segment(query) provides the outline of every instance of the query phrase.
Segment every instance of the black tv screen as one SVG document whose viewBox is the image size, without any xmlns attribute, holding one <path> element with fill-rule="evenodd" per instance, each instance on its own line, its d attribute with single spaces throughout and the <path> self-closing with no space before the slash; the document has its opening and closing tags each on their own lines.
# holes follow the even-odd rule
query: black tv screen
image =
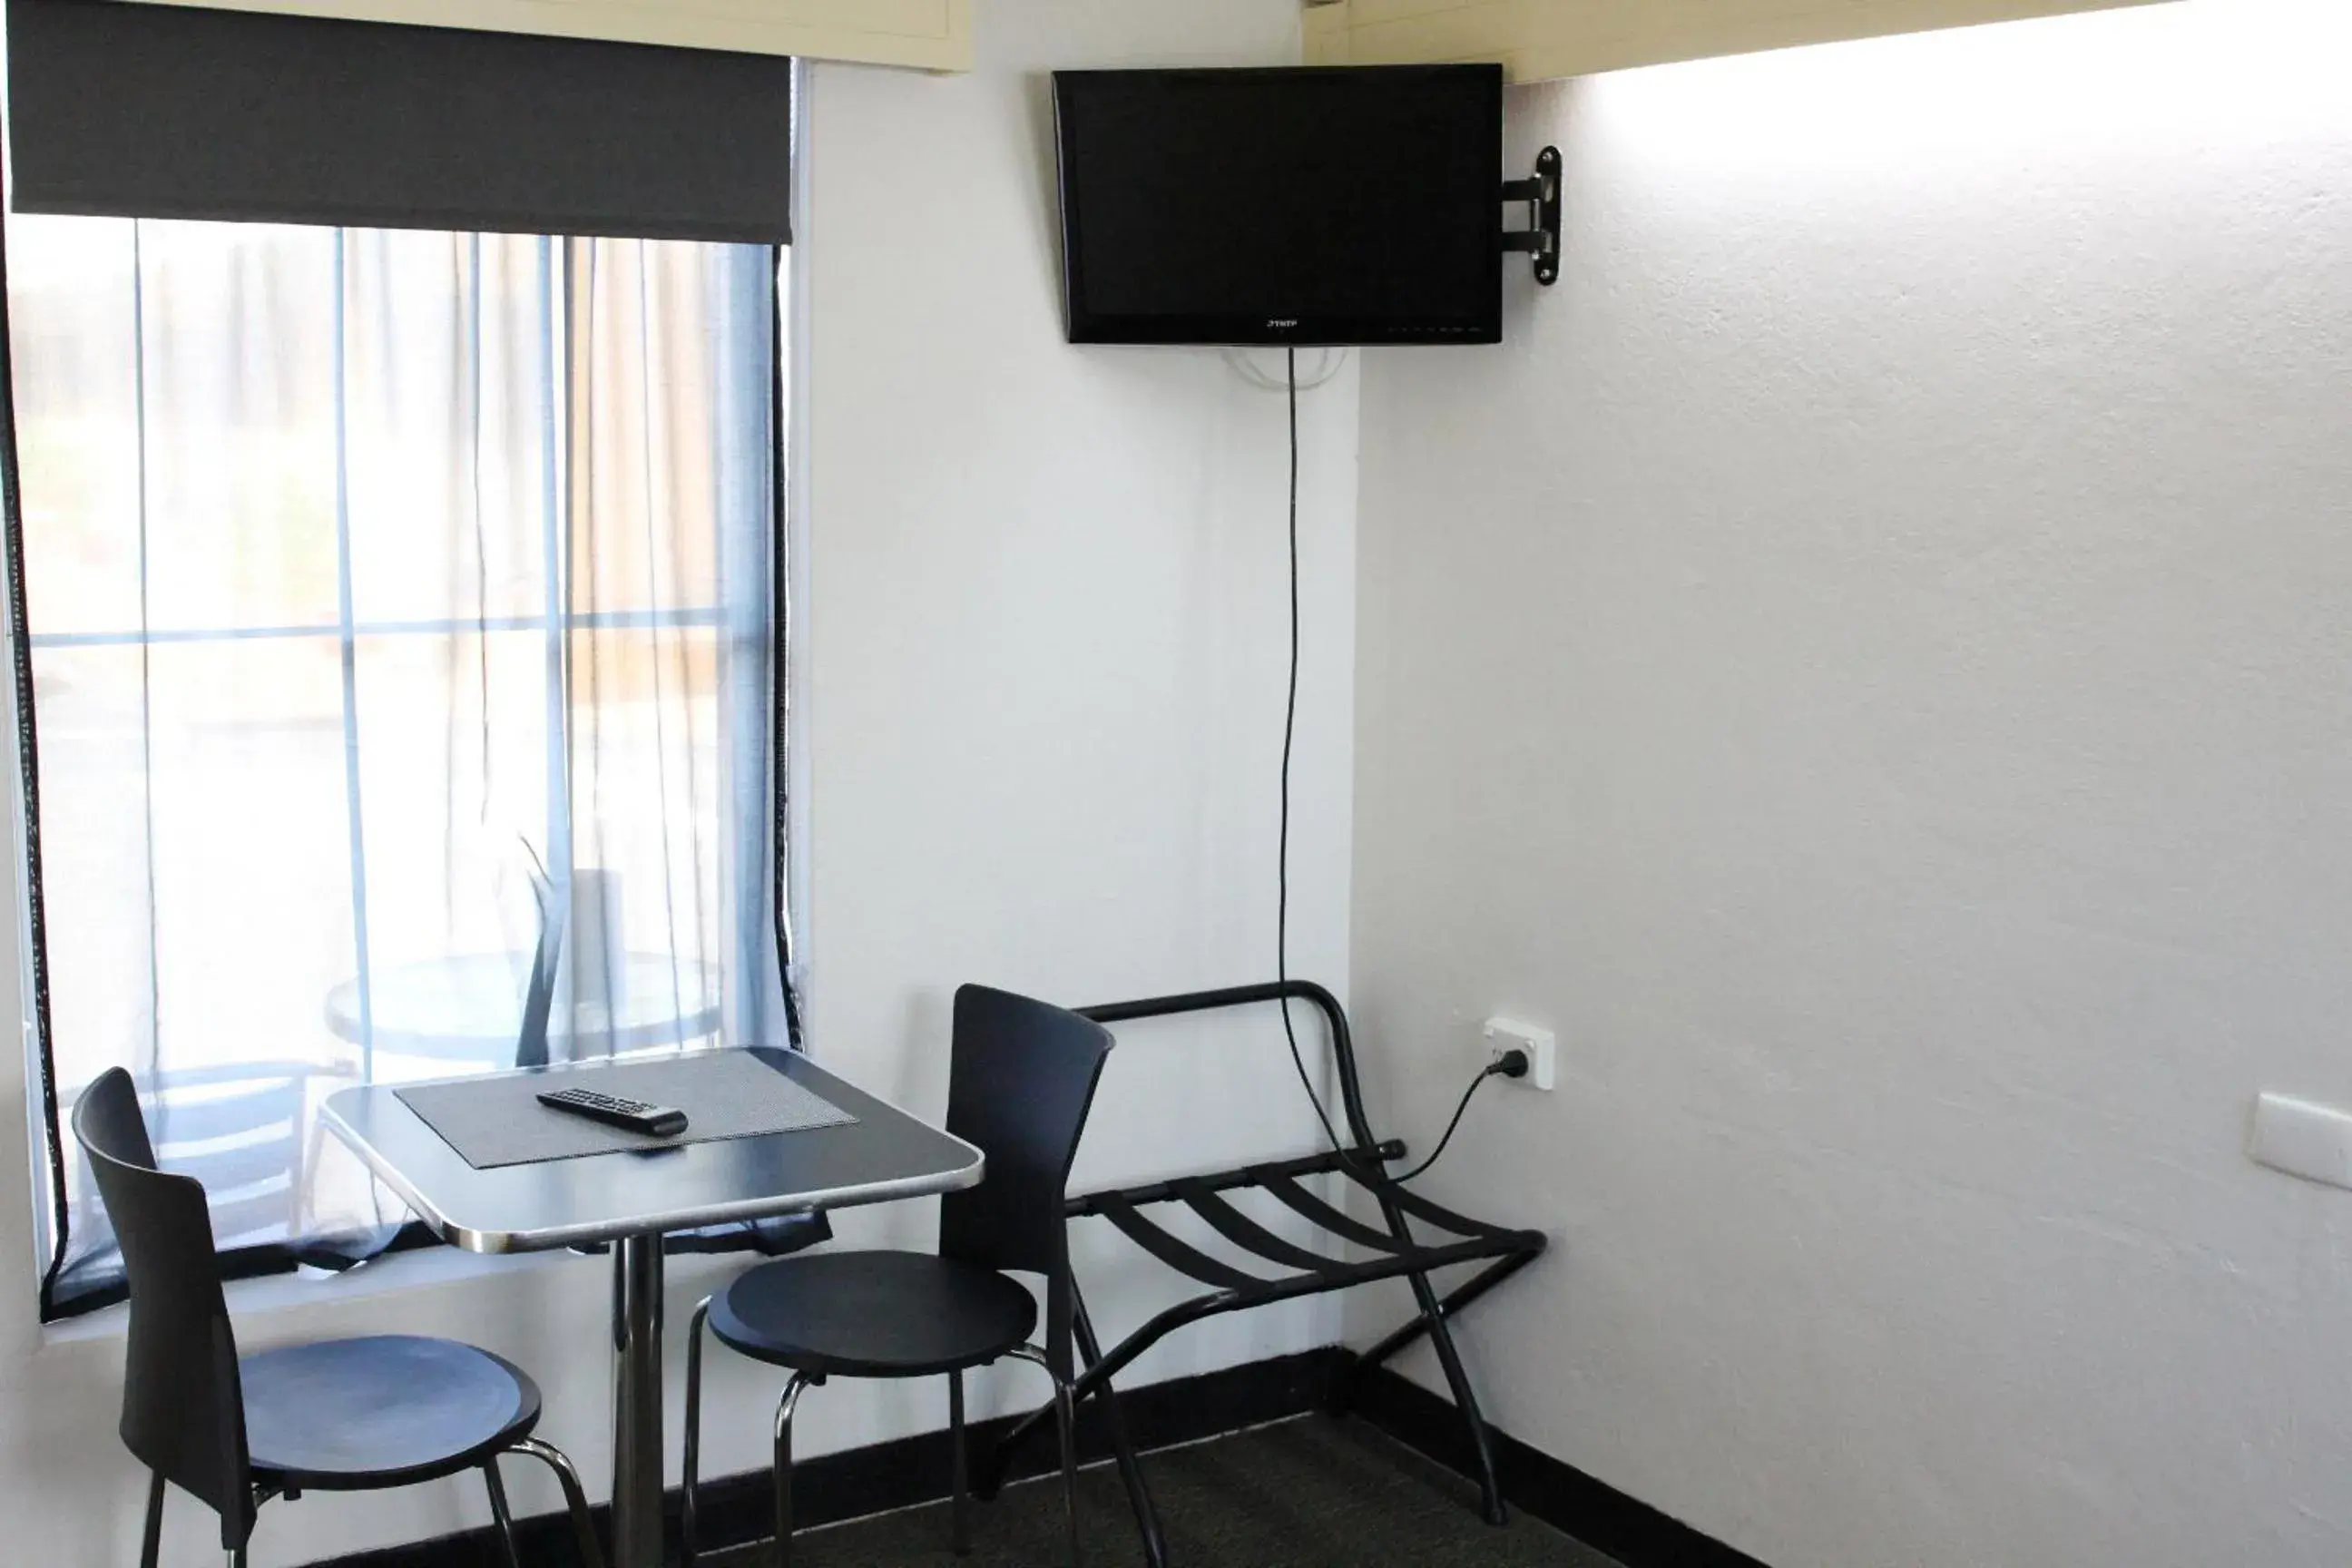
<svg viewBox="0 0 2352 1568">
<path fill-rule="evenodd" d="M 1502 69 L 1489 65 L 1380 68 L 1067 71 L 1054 76 L 1063 226 L 1066 309 L 1069 340 L 1087 343 L 1349 344 L 1494 343 L 1502 340 Z"/>
</svg>

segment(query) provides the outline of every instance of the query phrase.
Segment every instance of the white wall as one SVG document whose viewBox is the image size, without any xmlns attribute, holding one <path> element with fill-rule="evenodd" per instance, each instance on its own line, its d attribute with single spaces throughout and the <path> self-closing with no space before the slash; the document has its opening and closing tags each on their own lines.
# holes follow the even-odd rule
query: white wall
<svg viewBox="0 0 2352 1568">
<path fill-rule="evenodd" d="M 1275 787 L 1284 635 L 1281 408 L 1203 352 L 1071 350 L 1059 338 L 1044 70 L 1055 65 L 1295 59 L 1294 0 L 991 0 L 973 75 L 949 79 L 820 66 L 812 74 L 813 205 L 803 237 L 811 285 L 811 598 L 805 650 L 813 773 L 812 1041 L 833 1067 L 922 1112 L 944 1111 L 948 1003 L 957 983 L 978 979 L 1078 1003 L 1261 977 L 1271 970 Z M 53 1339 L 36 1324 L 23 1082 L 8 1066 L 0 1110 L 0 1506 L 11 1563 L 134 1561 L 143 1482 L 113 1435 L 122 1357 L 119 1336 Z M 609 1459 L 605 1273 L 592 1261 L 559 1261 L 478 1279 L 372 1294 L 291 1284 L 240 1294 L 247 1346 L 363 1331 L 446 1332 L 490 1345 L 533 1371 L 550 1395 L 544 1434 L 573 1453 L 600 1496 Z M 1307 401 L 1307 706 L 1299 765 L 1294 946 L 1297 969 L 1344 984 L 1347 965 L 1356 398 L 1353 374 Z M 1114 1059 L 1081 1166 L 1094 1180 L 1311 1146 L 1286 1062 L 1262 1022 L 1229 1036 L 1141 1031 Z M 372 1499 L 320 1499 L 266 1510 L 254 1563 L 294 1563 L 488 1521 L 475 1488 L 453 1484 Z M 810 1453 L 944 1425 L 943 1394 L 845 1384 L 803 1405 Z M 1328 1342 L 1337 1322 L 1310 1310 L 1204 1329 L 1155 1358 L 1145 1376 L 1167 1375 Z M 775 1379 L 719 1357 L 709 1422 L 717 1473 L 761 1468 Z M 1171 1292 L 1155 1268 L 1094 1240 L 1079 1267 L 1108 1331 L 1121 1331 Z M 929 1205 L 849 1218 L 848 1237 L 929 1244 Z M 200 1510 L 183 1499 L 172 1511 L 170 1563 L 217 1563 Z M 673 1269 L 672 1352 L 694 1300 L 730 1265 Z M 982 1407 L 1043 1397 L 1019 1368 L 990 1380 Z M 552 1510 L 554 1492 L 514 1467 L 526 1509 Z"/>
<path fill-rule="evenodd" d="M 1488 1092 L 1433 1192 L 1554 1233 L 1558 1251 L 1467 1320 L 1473 1363 L 1507 1430 L 1781 1568 L 2341 1563 L 2352 1550 L 2352 1197 L 2254 1169 L 2242 1153 L 2248 1100 L 2264 1086 L 2352 1103 L 2352 119 L 2342 6 L 2196 0 L 2176 6 L 1642 73 L 1514 94 L 1512 142 L 1564 147 L 1570 228 L 1564 281 L 1542 299 L 1515 284 L 1507 348 L 1374 354 L 1365 374 L 1354 975 L 1360 1024 L 1384 1068 L 1375 1100 L 1423 1139 L 1468 1070 L 1477 1020 L 1500 1008 L 1559 1026 L 1559 1093 Z"/>
</svg>

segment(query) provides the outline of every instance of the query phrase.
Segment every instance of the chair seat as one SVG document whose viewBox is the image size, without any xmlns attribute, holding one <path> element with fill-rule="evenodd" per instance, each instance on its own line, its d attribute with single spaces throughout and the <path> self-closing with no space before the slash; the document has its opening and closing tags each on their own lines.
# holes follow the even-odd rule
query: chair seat
<svg viewBox="0 0 2352 1568">
<path fill-rule="evenodd" d="M 888 1378 L 943 1373 L 990 1363 L 1027 1342 L 1036 1324 L 1037 1306 L 1026 1288 L 993 1270 L 924 1254 L 893 1251 L 849 1251 L 793 1258 L 759 1266 L 736 1279 L 712 1301 L 708 1324 L 721 1341 L 751 1358 L 812 1374 Z"/>
<path fill-rule="evenodd" d="M 239 1362 L 252 1468 L 299 1488 L 322 1490 L 362 1489 L 425 1480 L 473 1468 L 529 1436 L 541 1415 L 541 1393 L 526 1373 L 489 1352 L 442 1340 L 386 1336 L 312 1343 L 249 1355 Z"/>
</svg>

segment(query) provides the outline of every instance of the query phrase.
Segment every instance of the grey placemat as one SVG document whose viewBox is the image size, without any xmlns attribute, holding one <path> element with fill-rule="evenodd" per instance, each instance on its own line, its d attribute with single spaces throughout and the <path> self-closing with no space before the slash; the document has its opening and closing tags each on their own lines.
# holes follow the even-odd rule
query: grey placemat
<svg viewBox="0 0 2352 1568">
<path fill-rule="evenodd" d="M 476 1169 L 482 1170 L 607 1153 L 759 1136 L 853 1123 L 858 1121 L 746 1050 L 716 1050 L 645 1060 L 460 1079 L 399 1089 L 396 1095 Z M 689 1118 L 688 1130 L 675 1138 L 656 1139 L 551 1110 L 537 1101 L 539 1092 L 573 1086 L 679 1110 Z"/>
</svg>

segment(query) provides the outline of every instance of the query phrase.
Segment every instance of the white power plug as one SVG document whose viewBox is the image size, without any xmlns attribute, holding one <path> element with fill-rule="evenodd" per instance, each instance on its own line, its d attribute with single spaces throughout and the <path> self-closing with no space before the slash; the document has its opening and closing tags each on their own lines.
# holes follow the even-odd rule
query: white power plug
<svg viewBox="0 0 2352 1568">
<path fill-rule="evenodd" d="M 1550 1029 L 1496 1016 L 1486 1021 L 1482 1029 L 1488 1066 L 1500 1062 L 1511 1050 L 1525 1052 L 1529 1068 L 1524 1076 L 1506 1079 L 1507 1082 L 1525 1089 L 1549 1091 L 1555 1088 L 1556 1037 Z"/>
</svg>

